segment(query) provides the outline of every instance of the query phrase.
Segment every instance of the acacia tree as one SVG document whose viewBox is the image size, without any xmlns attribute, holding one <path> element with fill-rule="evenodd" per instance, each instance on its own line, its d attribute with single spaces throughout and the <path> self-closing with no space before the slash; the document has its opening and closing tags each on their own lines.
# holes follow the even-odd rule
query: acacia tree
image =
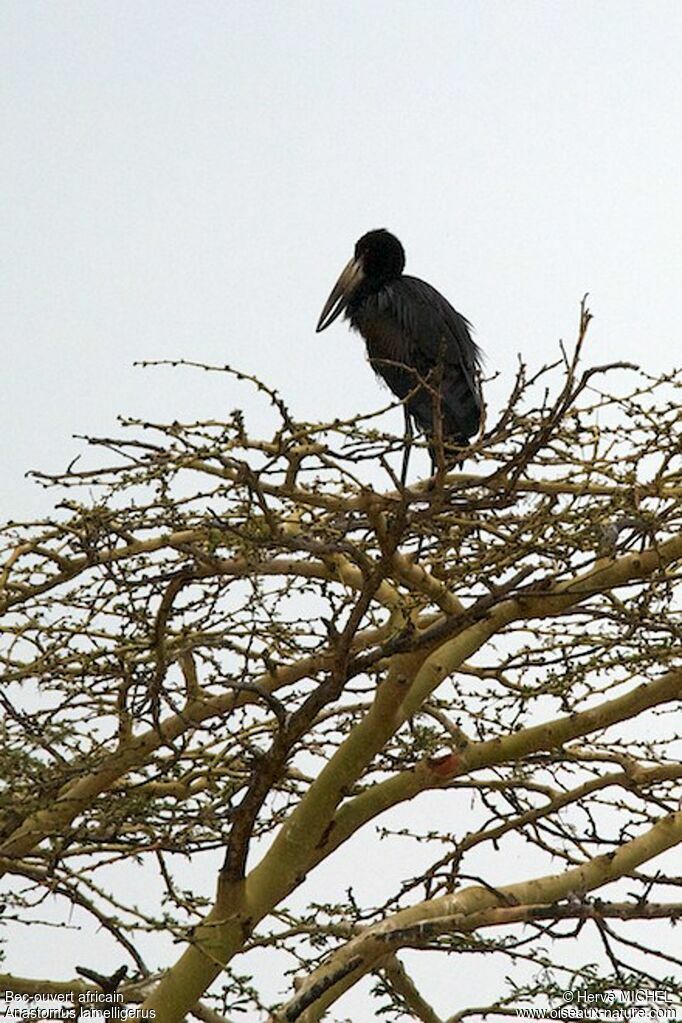
<svg viewBox="0 0 682 1023">
<path fill-rule="evenodd" d="M 223 422 L 160 424 L 128 420 L 120 436 L 89 441 L 108 463 L 40 479 L 63 494 L 53 519 L 5 528 L 0 584 L 3 617 L 2 870 L 8 877 L 5 917 L 20 920 L 46 892 L 92 917 L 118 943 L 129 973 L 92 962 L 80 981 L 3 976 L 3 989 L 72 994 L 117 987 L 127 1004 L 161 1021 L 232 1019 L 237 1011 L 278 1022 L 320 1020 L 361 979 L 373 974 L 375 1005 L 389 1019 L 443 1020 L 419 978 L 421 957 L 491 957 L 534 965 L 525 979 L 486 994 L 478 1008 L 452 1003 L 450 1019 L 505 1013 L 574 985 L 600 990 L 649 985 L 679 993 L 680 953 L 634 939 L 629 920 L 679 917 L 682 904 L 671 899 L 682 878 L 648 865 L 682 841 L 680 744 L 674 713 L 682 692 L 678 581 L 682 561 L 679 375 L 654 380 L 625 365 L 580 368 L 589 315 L 583 307 L 575 351 L 532 375 L 522 366 L 504 413 L 469 452 L 466 472 L 441 465 L 433 479 L 401 488 L 393 470 L 402 442 L 381 432 L 372 417 L 322 424 L 297 422 L 274 390 L 246 376 L 273 404 L 279 423 L 271 440 L 254 439 L 239 411 Z M 386 847 L 403 874 L 389 898 L 361 906 L 354 892 L 328 890 L 325 905 L 305 903 L 307 881 L 355 835 L 375 843 L 384 816 L 400 807 L 403 825 Z M 150 914 L 127 901 L 119 867 L 125 861 L 157 874 L 158 911 Z M 274 949 L 290 955 L 293 977 L 281 974 L 282 1003 L 265 1005 L 256 965 Z M 572 941 L 572 962 L 543 944 L 597 929 L 605 964 L 595 972 Z M 155 932 L 169 933 L 184 946 L 175 961 L 145 962 Z M 415 828 L 414 809 L 435 790 L 447 799 L 448 814 Z M 522 880 L 505 880 L 508 852 L 529 849 Z M 176 881 L 177 853 L 190 860 L 192 883 Z M 211 904 L 200 892 L 220 851 Z M 429 865 L 410 868 L 410 842 Z"/>
</svg>

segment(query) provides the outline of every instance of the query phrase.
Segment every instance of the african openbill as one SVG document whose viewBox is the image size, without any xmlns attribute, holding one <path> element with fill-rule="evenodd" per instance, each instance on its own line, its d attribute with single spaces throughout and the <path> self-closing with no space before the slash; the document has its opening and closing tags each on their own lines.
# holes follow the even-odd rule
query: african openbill
<svg viewBox="0 0 682 1023">
<path fill-rule="evenodd" d="M 404 274 L 405 254 L 401 242 L 385 229 L 369 231 L 357 241 L 353 257 L 342 271 L 322 311 L 316 332 L 324 330 L 344 311 L 350 325 L 365 338 L 370 364 L 397 397 L 404 401 L 407 440 L 403 469 L 404 485 L 413 423 L 428 437 L 433 469 L 436 463 L 436 438 L 440 432 L 448 461 L 457 461 L 461 450 L 480 427 L 482 402 L 479 381 L 481 353 L 470 334 L 470 324 L 436 289 L 418 278 Z"/>
</svg>

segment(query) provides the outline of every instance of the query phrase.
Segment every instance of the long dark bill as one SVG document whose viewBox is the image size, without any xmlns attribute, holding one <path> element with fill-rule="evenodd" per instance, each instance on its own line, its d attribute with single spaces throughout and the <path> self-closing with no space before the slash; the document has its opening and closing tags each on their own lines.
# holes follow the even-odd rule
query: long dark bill
<svg viewBox="0 0 682 1023">
<path fill-rule="evenodd" d="M 343 269 L 324 306 L 315 331 L 320 332 L 333 323 L 346 307 L 351 296 L 363 276 L 363 271 L 361 262 L 353 257 Z"/>
</svg>

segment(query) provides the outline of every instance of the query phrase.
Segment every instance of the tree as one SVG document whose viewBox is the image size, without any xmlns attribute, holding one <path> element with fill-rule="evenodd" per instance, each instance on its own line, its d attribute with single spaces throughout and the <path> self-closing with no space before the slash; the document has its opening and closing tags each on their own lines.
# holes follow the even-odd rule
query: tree
<svg viewBox="0 0 682 1023">
<path fill-rule="evenodd" d="M 668 899 L 682 881 L 649 865 L 682 841 L 679 739 L 674 712 L 681 695 L 679 577 L 682 561 L 679 374 L 655 380 L 623 364 L 580 369 L 589 314 L 583 307 L 576 349 L 532 375 L 522 365 L 504 413 L 473 447 L 465 471 L 440 466 L 434 479 L 401 488 L 393 472 L 402 442 L 382 432 L 372 417 L 322 424 L 297 423 L 275 390 L 240 374 L 271 401 L 279 422 L 271 440 L 254 439 L 239 411 L 223 422 L 159 424 L 127 420 L 123 436 L 90 440 L 108 464 L 38 478 L 65 493 L 50 521 L 6 526 L 0 580 L 4 627 L 2 867 L 10 880 L 6 914 L 20 919 L 42 893 L 54 894 L 107 929 L 125 957 L 129 977 L 104 978 L 119 964 L 85 964 L 89 982 L 3 977 L 3 988 L 70 995 L 117 988 L 126 1003 L 160 1020 L 251 1018 L 310 1023 L 370 973 L 377 1007 L 390 1019 L 440 1020 L 433 994 L 416 979 L 423 957 L 484 957 L 535 966 L 473 1007 L 452 1004 L 453 1018 L 509 1013 L 575 986 L 593 991 L 651 985 L 679 995 L 680 954 L 633 939 L 628 920 L 677 920 L 682 904 Z M 316 869 L 362 831 L 371 846 L 388 813 L 399 808 L 402 826 L 381 832 L 403 876 L 388 899 L 361 906 L 354 891 L 329 890 L 324 905 L 300 905 Z M 248 971 L 274 949 L 287 953 L 296 975 L 280 1005 L 269 1005 Z M 120 881 L 122 861 L 155 872 L 159 895 L 154 915 L 128 903 Z M 543 943 L 586 935 L 594 928 L 606 956 L 599 970 L 581 958 L 581 942 L 546 950 Z M 153 934 L 169 934 L 184 947 L 175 961 L 144 962 Z M 435 792 L 448 812 L 415 826 L 414 811 Z M 511 854 L 525 848 L 529 866 L 522 880 L 504 881 Z M 212 901 L 201 895 L 209 864 L 219 862 Z M 191 864 L 191 887 L 181 887 L 175 874 L 180 857 Z"/>
</svg>

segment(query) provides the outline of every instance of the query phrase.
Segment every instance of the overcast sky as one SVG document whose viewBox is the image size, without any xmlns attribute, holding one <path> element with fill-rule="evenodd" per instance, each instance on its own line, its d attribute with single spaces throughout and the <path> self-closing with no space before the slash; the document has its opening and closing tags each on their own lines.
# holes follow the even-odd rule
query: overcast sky
<svg viewBox="0 0 682 1023">
<path fill-rule="evenodd" d="M 363 344 L 340 322 L 319 337 L 313 332 L 322 304 L 359 234 L 378 226 L 396 231 L 407 249 L 408 271 L 431 282 L 475 325 L 489 371 L 501 373 L 489 393 L 494 412 L 509 390 L 518 352 L 534 366 L 555 355 L 559 338 L 575 336 L 580 297 L 589 290 L 594 318 L 587 360 L 627 358 L 656 371 L 680 361 L 682 306 L 680 238 L 682 5 L 679 1 L 375 0 L 368 2 L 208 2 L 204 0 L 3 0 L 0 4 L 0 75 L 2 79 L 2 269 L 0 275 L 3 355 L 1 518 L 31 517 L 48 509 L 48 497 L 22 477 L 28 468 L 61 469 L 78 450 L 72 433 L 112 433 L 117 413 L 164 419 L 219 417 L 251 396 L 226 379 L 199 373 L 133 369 L 133 360 L 183 356 L 255 371 L 280 390 L 300 418 L 323 419 L 379 407 L 387 401 L 365 361 Z"/>
<path fill-rule="evenodd" d="M 588 355 L 600 362 L 617 354 L 664 369 L 679 351 L 682 308 L 680 236 L 682 5 L 678 2 L 309 2 L 2 1 L 1 16 L 3 265 L 1 274 L 4 381 L 1 409 L 4 458 L 0 518 L 35 514 L 48 499 L 22 477 L 28 467 L 61 468 L 77 451 L 74 432 L 110 433 L 117 413 L 168 418 L 218 416 L 250 397 L 221 376 L 133 369 L 134 359 L 181 356 L 255 370 L 281 389 L 300 417 L 321 418 L 379 407 L 386 399 L 365 361 L 362 341 L 341 323 L 319 337 L 313 331 L 321 306 L 358 235 L 378 225 L 394 229 L 406 246 L 409 271 L 434 283 L 474 324 L 490 370 L 502 372 L 490 395 L 494 410 L 505 399 L 518 351 L 534 364 L 555 353 L 558 338 L 574 336 L 580 297 L 589 290 L 595 318 Z"/>
</svg>

